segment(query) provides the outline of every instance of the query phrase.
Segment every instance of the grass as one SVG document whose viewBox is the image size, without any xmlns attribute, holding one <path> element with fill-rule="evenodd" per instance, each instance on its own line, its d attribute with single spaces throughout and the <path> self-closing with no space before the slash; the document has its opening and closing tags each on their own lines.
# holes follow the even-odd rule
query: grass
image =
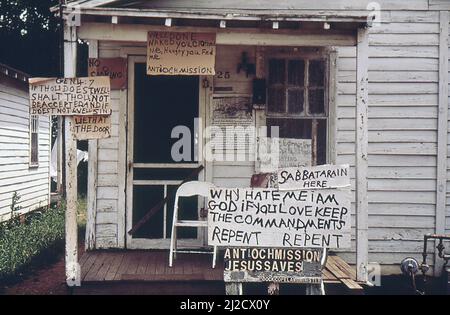
<svg viewBox="0 0 450 315">
<path fill-rule="evenodd" d="M 39 268 L 54 262 L 64 254 L 65 220 L 65 202 L 63 201 L 58 206 L 54 206 L 46 210 L 33 211 L 25 216 L 25 220 L 11 220 L 0 224 L 0 283 L 12 283 L 16 282 L 25 275 Z M 85 196 L 79 196 L 77 207 L 77 220 L 79 240 L 83 242 L 87 218 L 87 201 Z"/>
</svg>

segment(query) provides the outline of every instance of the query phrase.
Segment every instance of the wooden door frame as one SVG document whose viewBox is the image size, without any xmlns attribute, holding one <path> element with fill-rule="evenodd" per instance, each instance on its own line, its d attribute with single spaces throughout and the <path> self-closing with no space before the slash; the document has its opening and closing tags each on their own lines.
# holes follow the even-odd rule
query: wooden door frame
<svg viewBox="0 0 450 315">
<path fill-rule="evenodd" d="M 170 166 L 174 168 L 174 164 L 156 163 L 138 163 L 134 164 L 134 152 L 133 148 L 134 140 L 134 108 L 135 102 L 134 98 L 135 72 L 135 63 L 146 63 L 145 51 L 136 50 L 127 55 L 128 60 L 128 67 L 127 126 L 126 131 L 127 135 L 126 166 L 126 205 L 125 209 L 126 223 L 126 248 L 131 249 L 168 249 L 170 244 L 170 238 L 164 239 L 155 239 L 135 238 L 127 232 L 132 229 L 133 201 L 133 188 L 137 182 L 133 180 L 134 166 L 154 168 Z M 202 151 L 204 146 L 204 141 L 202 131 L 204 130 L 206 121 L 206 104 L 208 101 L 208 93 L 206 88 L 202 88 L 202 83 L 205 77 L 199 76 L 199 106 L 198 111 L 200 120 L 198 140 L 199 138 L 198 154 L 199 160 L 197 164 L 178 164 L 176 168 L 194 167 L 199 166 L 204 163 Z M 206 243 L 205 234 L 202 230 L 198 230 L 197 239 L 180 239 L 178 242 L 180 248 L 195 247 L 203 247 Z M 162 181 L 155 180 L 153 181 L 145 181 L 144 185 L 162 185 Z M 205 180 L 207 170 L 205 169 L 198 176 L 199 180 Z M 177 181 L 165 181 L 166 185 L 171 183 L 176 185 Z M 199 203 L 199 209 L 203 206 Z M 138 51 L 140 54 L 134 54 Z"/>
</svg>

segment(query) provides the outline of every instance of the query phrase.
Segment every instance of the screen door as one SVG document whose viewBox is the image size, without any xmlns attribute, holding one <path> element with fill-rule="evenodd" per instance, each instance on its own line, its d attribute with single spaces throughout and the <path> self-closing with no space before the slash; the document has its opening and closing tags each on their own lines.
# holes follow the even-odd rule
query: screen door
<svg viewBox="0 0 450 315">
<path fill-rule="evenodd" d="M 133 236 L 127 235 L 127 248 L 169 248 L 171 234 L 175 188 L 198 167 L 199 163 L 193 159 L 197 156 L 196 151 L 195 139 L 199 132 L 194 121 L 199 115 L 199 76 L 147 76 L 145 59 L 140 57 L 130 57 L 129 69 L 131 81 L 129 86 L 128 133 L 128 140 L 127 151 L 128 156 L 127 189 L 127 232 L 136 225 L 146 214 L 152 208 L 167 196 L 172 196 Z M 180 199 L 179 218 L 189 220 L 198 220 L 199 215 L 198 196 Z M 203 242 L 201 233 L 195 228 L 178 228 L 178 235 L 179 243 L 181 247 L 199 246 Z M 189 158 L 179 161 L 179 156 L 174 158 L 172 153 L 174 145 L 178 142 L 183 136 L 183 156 Z M 173 130 L 181 130 L 185 130 L 184 135 Z"/>
</svg>

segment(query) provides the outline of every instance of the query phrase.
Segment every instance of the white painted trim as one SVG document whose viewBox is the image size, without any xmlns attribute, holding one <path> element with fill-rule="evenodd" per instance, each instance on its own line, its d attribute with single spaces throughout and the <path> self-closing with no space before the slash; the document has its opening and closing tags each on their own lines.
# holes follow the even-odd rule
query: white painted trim
<svg viewBox="0 0 450 315">
<path fill-rule="evenodd" d="M 135 168 L 140 168 L 144 169 L 149 168 L 190 168 L 194 169 L 199 167 L 202 163 L 195 163 L 197 164 L 191 163 L 192 164 L 186 163 L 138 163 L 134 163 L 133 166 Z"/>
<path fill-rule="evenodd" d="M 350 12 L 346 10 L 341 11 L 337 10 L 320 11 L 314 10 L 292 10 L 288 13 L 274 13 L 275 10 L 268 9 L 264 10 L 249 10 L 243 9 L 233 10 L 232 14 L 217 13 L 212 10 L 204 10 L 200 9 L 196 10 L 168 9 L 121 8 L 97 8 L 93 6 L 81 5 L 81 14 L 85 15 L 108 16 L 116 15 L 130 17 L 153 18 L 195 19 L 204 20 L 220 20 L 249 21 L 265 21 L 269 20 L 274 21 L 329 22 L 366 23 L 367 23 L 369 12 L 360 10 Z M 63 13 L 70 13 L 69 9 Z"/>
<path fill-rule="evenodd" d="M 171 27 L 171 31 L 191 31 L 216 32 L 216 45 L 244 45 L 267 46 L 293 46 L 316 47 L 341 46 L 355 46 L 356 42 L 355 37 L 349 33 L 347 34 L 335 34 L 330 31 L 322 34 L 310 34 L 303 32 L 297 32 L 293 31 L 289 33 L 268 31 L 263 33 L 259 30 L 235 30 L 215 28 L 207 28 Z M 86 40 L 93 39 L 109 41 L 130 41 L 143 43 L 147 43 L 147 36 L 149 31 L 164 31 L 168 28 L 149 25 L 145 25 L 119 24 L 117 25 L 97 23 L 83 23 L 79 29 L 79 38 Z"/>
<path fill-rule="evenodd" d="M 178 185 L 182 183 L 182 181 L 180 180 L 133 180 L 133 185 L 138 186 L 146 186 L 165 185 Z"/>
<path fill-rule="evenodd" d="M 70 125 L 72 118 L 71 116 L 65 116 L 65 143 L 66 165 L 65 173 L 66 195 L 65 232 L 65 262 L 66 282 L 68 286 L 81 286 L 81 273 L 80 266 L 78 262 L 78 242 L 77 219 L 77 165 L 76 161 L 77 151 L 76 141 L 73 137 Z M 70 27 L 66 25 L 64 29 L 64 73 L 65 77 L 76 77 L 77 39 L 77 31 L 75 27 Z"/>
<path fill-rule="evenodd" d="M 437 157 L 436 214 L 436 219 L 435 234 L 445 234 L 446 212 L 447 173 L 447 148 L 448 126 L 448 113 L 449 81 L 448 77 L 449 61 L 449 11 L 440 11 L 440 29 L 439 52 L 439 100 L 438 123 L 438 137 L 437 142 L 438 144 Z M 434 273 L 436 277 L 440 275 L 444 264 L 444 260 L 439 258 L 437 249 L 435 247 L 435 264 Z"/>
<path fill-rule="evenodd" d="M 366 282 L 368 278 L 367 272 L 368 258 L 368 185 L 367 177 L 368 167 L 368 79 L 369 45 L 369 38 L 367 29 L 362 28 L 358 30 L 357 39 L 357 72 L 356 95 L 356 115 L 355 119 L 356 141 L 355 140 L 356 148 L 356 188 L 355 186 L 356 194 L 356 248 L 357 280 Z"/>
<path fill-rule="evenodd" d="M 162 181 L 152 180 L 133 180 L 133 176 L 134 168 L 196 168 L 201 165 L 203 154 L 199 154 L 200 160 L 198 163 L 182 163 L 178 164 L 172 163 L 133 163 L 134 123 L 134 84 L 135 76 L 134 69 L 135 63 L 146 63 L 146 57 L 141 55 L 137 56 L 128 55 L 128 115 L 127 119 L 128 123 L 127 128 L 127 150 L 126 154 L 127 158 L 126 167 L 126 186 L 124 190 L 126 191 L 126 216 L 126 228 L 124 232 L 126 235 L 126 247 L 130 249 L 168 249 L 170 244 L 170 239 L 144 239 L 134 238 L 127 232 L 132 229 L 133 199 L 133 185 L 162 185 L 179 184 L 181 181 L 160 180 Z M 185 248 L 194 247 L 198 248 L 202 246 L 204 238 L 203 233 L 199 232 L 196 239 L 192 239 L 180 240 L 180 247 Z M 202 100 L 205 89 L 202 88 L 202 79 L 206 77 L 199 77 L 199 116 L 204 118 L 205 114 L 204 105 Z M 205 180 L 205 169 L 198 176 L 199 180 Z M 125 54 L 131 50 L 125 48 L 121 50 L 121 54 Z M 200 144 L 199 150 L 203 149 L 203 144 Z M 205 119 L 202 119 L 202 125 L 204 128 L 204 123 Z M 212 82 L 212 77 L 209 78 L 210 82 Z M 131 51 L 136 51 L 132 48 Z"/>
<path fill-rule="evenodd" d="M 338 56 L 336 51 L 331 51 L 329 56 L 328 63 L 329 72 L 328 77 L 328 130 L 327 143 L 328 141 L 327 159 L 328 163 L 332 164 L 336 164 L 337 158 L 336 142 L 337 136 L 337 101 L 337 60 Z"/>
<path fill-rule="evenodd" d="M 91 250 L 95 248 L 96 238 L 96 224 L 97 202 L 97 187 L 98 165 L 98 140 L 88 140 L 88 154 L 89 158 L 88 163 L 88 173 L 87 196 L 87 218 L 85 240 L 85 246 L 87 250 Z M 89 58 L 98 58 L 98 41 L 92 39 L 89 43 Z"/>
<path fill-rule="evenodd" d="M 118 162 L 117 166 L 118 174 L 118 197 L 117 220 L 117 246 L 120 248 L 125 248 L 126 237 L 125 236 L 127 232 L 126 229 L 126 189 L 127 179 L 126 175 L 127 167 L 127 150 L 128 146 L 127 141 L 127 131 L 128 127 L 127 122 L 127 99 L 128 89 L 120 89 L 119 106 L 119 133 Z M 127 58 L 127 55 L 121 55 L 122 58 Z"/>
</svg>

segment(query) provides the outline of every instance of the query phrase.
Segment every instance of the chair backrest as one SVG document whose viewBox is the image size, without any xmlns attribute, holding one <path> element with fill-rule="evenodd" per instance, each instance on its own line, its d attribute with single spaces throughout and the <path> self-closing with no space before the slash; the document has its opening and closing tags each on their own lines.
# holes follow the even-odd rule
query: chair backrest
<svg viewBox="0 0 450 315">
<path fill-rule="evenodd" d="M 210 189 L 215 187 L 215 185 L 211 183 L 207 182 L 195 181 L 191 181 L 183 184 L 178 188 L 176 193 L 176 197 L 187 197 L 196 195 L 206 197 L 208 197 Z"/>
</svg>

